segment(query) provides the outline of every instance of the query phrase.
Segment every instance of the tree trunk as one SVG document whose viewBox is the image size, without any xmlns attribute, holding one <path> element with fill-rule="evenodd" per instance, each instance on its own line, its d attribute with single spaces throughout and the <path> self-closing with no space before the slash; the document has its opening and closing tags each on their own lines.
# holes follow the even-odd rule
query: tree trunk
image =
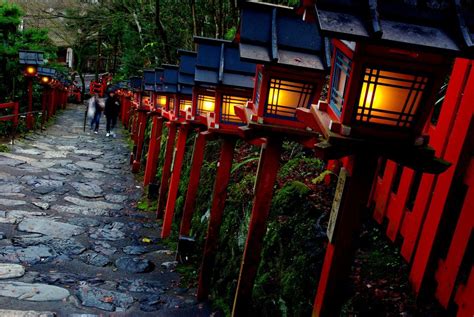
<svg viewBox="0 0 474 317">
<path fill-rule="evenodd" d="M 190 0 L 190 4 L 192 16 L 193 26 L 193 35 L 198 35 L 198 28 L 196 15 L 196 11 L 195 0 Z M 196 50 L 196 45 L 194 45 L 195 47 Z"/>
<path fill-rule="evenodd" d="M 155 3 L 155 31 L 156 35 L 162 39 L 164 45 L 165 63 L 170 63 L 171 61 L 171 54 L 168 40 L 166 32 L 164 27 L 160 18 L 160 0 L 156 0 Z"/>
<path fill-rule="evenodd" d="M 97 56 L 95 72 L 95 80 L 98 81 L 99 79 L 99 72 L 101 55 L 101 44 L 102 46 L 101 39 L 101 33 L 100 28 L 98 32 L 97 43 Z"/>
</svg>

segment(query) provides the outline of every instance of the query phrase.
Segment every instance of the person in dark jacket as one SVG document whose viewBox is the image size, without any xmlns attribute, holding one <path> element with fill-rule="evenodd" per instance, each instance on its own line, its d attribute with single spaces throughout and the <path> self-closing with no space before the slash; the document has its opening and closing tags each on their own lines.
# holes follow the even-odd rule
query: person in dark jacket
<svg viewBox="0 0 474 317">
<path fill-rule="evenodd" d="M 107 137 L 111 135 L 115 138 L 115 134 L 112 130 L 115 128 L 117 121 L 118 116 L 120 109 L 120 104 L 118 99 L 116 96 L 114 91 L 110 92 L 105 104 L 105 108 L 104 112 L 106 117 L 106 135 Z"/>
</svg>

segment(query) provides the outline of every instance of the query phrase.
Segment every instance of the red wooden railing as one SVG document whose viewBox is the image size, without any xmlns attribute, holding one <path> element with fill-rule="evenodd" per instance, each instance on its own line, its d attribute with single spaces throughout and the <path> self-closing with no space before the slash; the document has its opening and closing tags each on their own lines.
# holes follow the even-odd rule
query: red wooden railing
<svg viewBox="0 0 474 317">
<path fill-rule="evenodd" d="M 409 278 L 414 290 L 417 294 L 434 291 L 424 288 L 428 280 L 436 280 L 437 286 L 434 295 L 442 306 L 448 308 L 453 302 L 457 305 L 458 316 L 471 316 L 474 312 L 474 271 L 467 255 L 469 243 L 473 241 L 474 211 L 474 122 L 473 118 L 474 108 L 474 61 L 458 59 L 455 64 L 437 125 L 428 127 L 430 138 L 430 144 L 435 150 L 437 156 L 453 164 L 446 172 L 437 176 L 425 174 L 418 176 L 414 170 L 398 167 L 394 161 L 380 162 L 381 172 L 374 186 L 372 198 L 374 207 L 374 219 L 381 225 L 385 219 L 387 224 L 386 234 L 391 241 L 402 240 L 401 255 L 411 265 Z M 470 269 L 468 280 L 462 280 L 459 269 L 464 265 Z M 459 204 L 447 203 L 456 199 Z M 445 244 L 450 245 L 446 253 L 445 248 Z"/>
<path fill-rule="evenodd" d="M 11 114 L 0 116 L 0 121 L 10 121 L 12 122 L 14 127 L 18 126 L 19 114 L 19 103 L 17 102 L 6 102 L 8 103 L 4 103 L 0 104 L 0 109 L 11 109 Z"/>
</svg>

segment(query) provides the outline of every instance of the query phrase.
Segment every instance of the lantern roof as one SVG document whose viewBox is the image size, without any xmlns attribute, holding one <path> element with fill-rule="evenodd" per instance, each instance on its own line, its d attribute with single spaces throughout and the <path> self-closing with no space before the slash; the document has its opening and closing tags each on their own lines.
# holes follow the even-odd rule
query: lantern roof
<svg viewBox="0 0 474 317">
<path fill-rule="evenodd" d="M 162 92 L 163 90 L 163 75 L 164 69 L 162 68 L 155 68 L 154 71 L 154 91 L 157 92 Z"/>
<path fill-rule="evenodd" d="M 294 67 L 317 71 L 326 71 L 330 65 L 330 58 L 329 41 L 321 35 L 316 22 L 303 21 L 302 15 L 290 7 L 264 3 L 246 2 L 242 4 L 239 31 L 235 40 L 239 42 L 240 56 L 243 60 L 255 62 L 261 64 L 271 64 Z"/>
<path fill-rule="evenodd" d="M 134 76 L 130 77 L 130 86 L 132 90 L 141 90 L 142 88 L 142 77 L 137 76 Z"/>
<path fill-rule="evenodd" d="M 176 65 L 163 65 L 163 91 L 169 93 L 177 93 L 178 91 L 178 73 L 179 67 Z"/>
<path fill-rule="evenodd" d="M 56 73 L 56 70 L 52 68 L 48 67 L 38 67 L 37 71 L 38 75 L 42 76 L 55 77 Z"/>
<path fill-rule="evenodd" d="M 200 37 L 194 37 L 194 41 L 198 44 L 195 77 L 195 82 L 204 84 L 215 85 L 222 85 L 243 88 L 253 88 L 254 84 L 253 81 L 257 67 L 254 63 L 242 61 L 240 58 L 238 44 L 223 40 Z"/>
<path fill-rule="evenodd" d="M 43 58 L 44 53 L 42 52 L 36 51 L 32 51 L 20 50 L 19 53 L 19 63 L 23 65 L 43 65 L 44 63 L 44 56 Z"/>
<path fill-rule="evenodd" d="M 143 71 L 143 80 L 142 82 L 144 91 L 154 91 L 155 89 L 156 77 L 156 73 L 155 69 L 147 69 Z"/>
<path fill-rule="evenodd" d="M 192 95 L 192 88 L 194 85 L 194 80 L 196 63 L 197 53 L 192 51 L 178 50 L 178 54 L 180 59 L 179 67 L 178 80 L 178 85 L 179 93 L 187 95 Z"/>
<path fill-rule="evenodd" d="M 410 47 L 423 50 L 443 52 L 450 52 L 460 55 L 469 51 L 474 53 L 474 18 L 473 11 L 462 5 L 460 0 L 361 0 L 318 0 L 316 5 L 317 19 L 322 33 L 335 38 L 398 46 L 405 48 Z"/>
</svg>

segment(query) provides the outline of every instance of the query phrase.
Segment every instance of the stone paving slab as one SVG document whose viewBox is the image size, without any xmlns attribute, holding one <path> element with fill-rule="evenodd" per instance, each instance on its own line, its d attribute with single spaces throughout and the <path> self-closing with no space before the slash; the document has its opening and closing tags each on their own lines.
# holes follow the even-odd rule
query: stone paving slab
<svg viewBox="0 0 474 317">
<path fill-rule="evenodd" d="M 12 282 L 6 282 L 0 281 L 0 296 L 13 297 L 21 300 L 32 301 L 49 301 L 62 300 L 69 296 L 69 291 L 65 289 L 60 287 L 43 284 L 34 283 Z"/>
<path fill-rule="evenodd" d="M 5 317 L 54 317 L 57 315 L 53 312 L 43 311 L 44 312 L 28 311 L 12 310 L 8 310 L 0 309 L 0 316 Z"/>
</svg>

